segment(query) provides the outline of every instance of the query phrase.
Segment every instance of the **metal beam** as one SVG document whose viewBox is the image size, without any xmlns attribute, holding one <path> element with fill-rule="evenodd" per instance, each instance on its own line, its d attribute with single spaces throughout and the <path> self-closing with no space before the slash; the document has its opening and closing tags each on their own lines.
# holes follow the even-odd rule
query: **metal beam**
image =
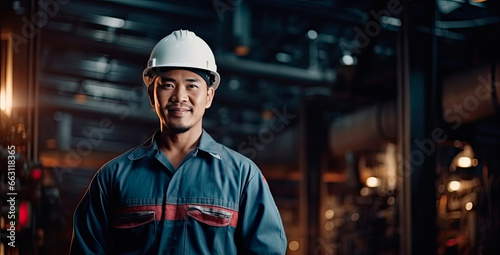
<svg viewBox="0 0 500 255">
<path fill-rule="evenodd" d="M 199 8 L 190 6 L 184 6 L 176 4 L 167 3 L 163 1 L 147 1 L 125 0 L 103 0 L 97 3 L 112 5 L 115 9 L 118 5 L 127 6 L 133 8 L 137 8 L 146 10 L 151 11 L 165 13 L 172 13 L 176 15 L 183 16 L 195 17 L 198 19 L 212 19 L 217 17 L 215 8 L 213 11 L 208 11 L 204 9 Z"/>
<path fill-rule="evenodd" d="M 435 151 L 437 146 L 436 133 L 439 129 L 436 113 L 440 114 L 437 105 L 437 84 L 436 80 L 437 64 L 436 44 L 437 37 L 435 33 L 429 34 L 414 28 L 420 26 L 435 31 L 436 9 L 435 1 L 418 2 L 407 0 L 403 2 L 403 25 L 399 45 L 398 64 L 399 68 L 398 85 L 398 106 L 399 111 L 398 144 L 400 155 L 398 164 L 399 176 L 400 226 L 402 230 L 401 234 L 400 253 L 408 255 L 433 254 L 437 253 L 436 220 L 436 194 L 435 185 L 436 177 L 435 173 L 436 161 Z"/>
<path fill-rule="evenodd" d="M 408 7 L 410 2 L 406 0 L 403 3 L 402 26 L 400 35 L 398 39 L 398 78 L 397 95 L 398 123 L 397 144 L 399 149 L 398 168 L 399 209 L 399 226 L 401 230 L 400 237 L 400 249 L 399 254 L 411 255 L 411 188 L 410 175 L 406 174 L 412 170 L 404 164 L 404 160 L 410 158 L 410 137 L 408 132 L 410 127 L 409 110 L 410 101 L 409 86 L 408 78 L 409 74 L 409 69 L 408 65 L 409 59 L 408 49 L 409 13 Z"/>
</svg>

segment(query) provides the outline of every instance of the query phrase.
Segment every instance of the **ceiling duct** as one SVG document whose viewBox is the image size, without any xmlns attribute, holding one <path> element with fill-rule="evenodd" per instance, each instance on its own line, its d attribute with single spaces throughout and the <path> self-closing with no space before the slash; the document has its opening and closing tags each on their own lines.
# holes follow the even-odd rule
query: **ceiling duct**
<svg viewBox="0 0 500 255">
<path fill-rule="evenodd" d="M 500 108 L 500 82 L 498 81 L 500 76 L 500 66 L 495 63 L 491 65 L 479 67 L 466 72 L 462 72 L 448 77 L 444 80 L 442 103 L 442 111 L 444 120 L 457 128 L 464 123 L 469 123 L 485 117 L 495 116 Z M 363 109 L 354 113 L 337 119 L 330 125 L 329 136 L 329 146 L 331 153 L 335 156 L 342 156 L 347 151 L 357 151 L 375 148 L 385 142 L 396 140 L 397 114 L 395 102 L 391 101 Z"/>
<path fill-rule="evenodd" d="M 448 123 L 453 124 L 453 128 L 457 128 L 463 123 L 469 123 L 485 117 L 494 116 L 499 109 L 500 85 L 499 79 L 500 75 L 500 67 L 496 62 L 491 65 L 478 67 L 474 69 L 449 76 L 444 81 L 443 89 L 442 106 L 443 119 Z"/>
<path fill-rule="evenodd" d="M 395 101 L 390 101 L 382 103 L 363 109 L 351 114 L 337 119 L 330 125 L 329 132 L 329 146 L 331 153 L 335 156 L 342 156 L 347 151 L 357 151 L 374 148 L 388 141 L 395 141 L 396 137 L 397 120 L 396 107 Z"/>
</svg>

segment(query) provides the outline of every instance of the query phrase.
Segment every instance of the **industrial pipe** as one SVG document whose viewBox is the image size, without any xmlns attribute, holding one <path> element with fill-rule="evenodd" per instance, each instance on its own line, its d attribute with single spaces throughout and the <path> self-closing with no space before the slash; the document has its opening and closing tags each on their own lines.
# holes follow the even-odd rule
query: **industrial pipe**
<svg viewBox="0 0 500 255">
<path fill-rule="evenodd" d="M 389 102 L 381 103 L 361 110 L 349 115 L 340 118 L 336 120 L 330 125 L 329 132 L 329 146 L 331 153 L 335 156 L 342 156 L 347 150 L 356 151 L 375 147 L 389 141 L 395 141 L 396 138 L 397 118 L 396 106 L 394 100 Z"/>
<path fill-rule="evenodd" d="M 330 84 L 336 82 L 336 73 L 331 70 L 307 69 L 299 68 L 285 65 L 264 63 L 256 61 L 246 60 L 228 54 L 217 57 L 218 65 L 220 69 L 229 72 L 249 74 L 265 78 L 273 78 L 283 80 L 288 80 L 304 84 Z"/>
<path fill-rule="evenodd" d="M 482 66 L 466 72 L 462 72 L 448 77 L 444 80 L 442 106 L 443 119 L 448 123 L 453 124 L 452 128 L 457 128 L 463 123 L 467 123 L 472 122 L 478 119 L 495 115 L 499 108 L 500 86 L 499 80 L 500 76 L 500 65 L 493 63 L 492 65 Z"/>
<path fill-rule="evenodd" d="M 464 123 L 469 123 L 484 117 L 494 116 L 500 109 L 500 77 L 500 65 L 496 63 L 491 65 L 479 67 L 472 70 L 447 77 L 444 81 L 443 95 L 442 100 L 442 111 L 444 120 L 449 123 L 453 124 L 452 128 L 457 128 Z M 394 102 L 387 102 L 374 106 L 370 107 L 340 118 L 334 121 L 330 126 L 329 135 L 330 133 L 329 146 L 331 153 L 335 156 L 342 156 L 347 150 L 358 151 L 365 149 L 373 148 L 387 141 L 394 141 L 396 137 L 397 115 L 395 104 Z"/>
</svg>

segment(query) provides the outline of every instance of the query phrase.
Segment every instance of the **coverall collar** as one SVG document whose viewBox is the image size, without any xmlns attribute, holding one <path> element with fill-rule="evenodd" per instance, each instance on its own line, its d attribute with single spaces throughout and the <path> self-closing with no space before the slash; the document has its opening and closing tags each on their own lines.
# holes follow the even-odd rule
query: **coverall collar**
<svg viewBox="0 0 500 255">
<path fill-rule="evenodd" d="M 127 157 L 131 160 L 137 160 L 142 158 L 154 151 L 159 151 L 157 140 L 161 133 L 159 129 L 154 133 L 154 135 L 141 145 L 132 150 L 132 153 Z M 195 149 L 194 155 L 196 155 L 199 150 L 206 152 L 215 158 L 221 159 L 220 152 L 223 147 L 219 144 L 203 129 L 199 143 L 196 150 Z"/>
</svg>

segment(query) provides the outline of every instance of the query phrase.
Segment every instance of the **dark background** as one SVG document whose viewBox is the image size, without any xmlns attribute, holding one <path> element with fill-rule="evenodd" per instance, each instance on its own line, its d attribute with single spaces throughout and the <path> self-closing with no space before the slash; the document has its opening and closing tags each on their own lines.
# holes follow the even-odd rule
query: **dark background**
<svg viewBox="0 0 500 255">
<path fill-rule="evenodd" d="M 92 1 L 74 0 L 1 0 L 0 11 L 2 39 L 0 140 L 2 211 L 6 225 L 7 163 L 8 145 L 16 146 L 16 185 L 19 217 L 16 249 L 7 249 L 7 232 L 2 232 L 1 254 L 67 254 L 72 230 L 72 214 L 95 171 L 107 161 L 147 139 L 158 127 L 158 121 L 148 102 L 141 76 L 151 50 L 160 39 L 178 29 L 192 30 L 212 47 L 222 79 L 213 104 L 204 117 L 204 128 L 218 141 L 254 160 L 266 176 L 283 219 L 289 244 L 288 254 L 499 254 L 499 154 L 500 136 L 498 117 L 500 19 L 498 1 L 446 0 L 424 1 L 269 0 L 145 1 L 119 0 Z M 469 166 L 457 161 L 462 157 L 471 161 Z"/>
</svg>

